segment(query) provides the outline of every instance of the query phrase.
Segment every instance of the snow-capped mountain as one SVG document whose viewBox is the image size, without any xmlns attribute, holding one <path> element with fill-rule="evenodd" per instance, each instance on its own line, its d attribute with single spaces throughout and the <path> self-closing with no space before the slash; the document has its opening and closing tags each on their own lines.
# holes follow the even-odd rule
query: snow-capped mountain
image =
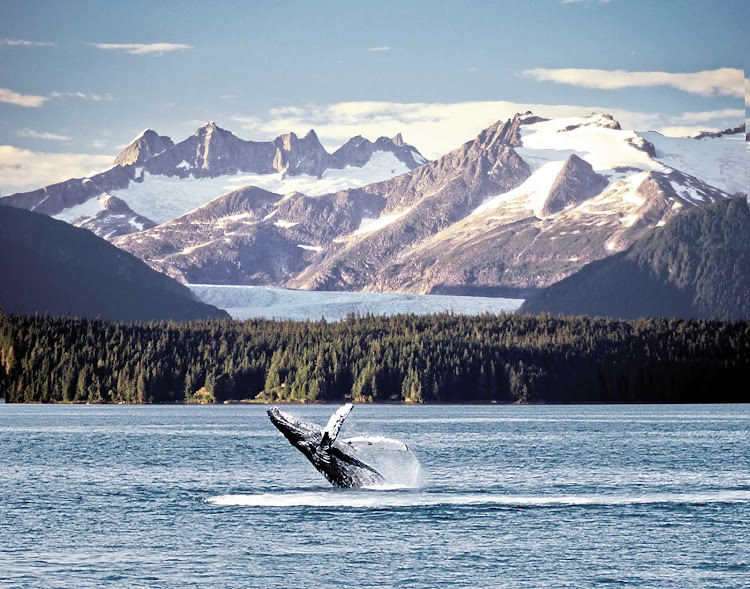
<svg viewBox="0 0 750 589">
<path fill-rule="evenodd" d="M 373 143 L 359 136 L 352 139 L 332 154 L 325 150 L 314 131 L 301 138 L 290 132 L 267 142 L 245 141 L 209 121 L 190 136 L 175 145 L 170 138 L 147 129 L 132 141 L 115 160 L 111 168 L 86 178 L 73 179 L 30 192 L 11 195 L 3 199 L 2 203 L 43 213 L 90 229 L 99 235 L 110 238 L 152 227 L 178 217 L 230 191 L 249 185 L 261 186 L 283 192 L 302 190 L 310 194 L 321 194 L 380 181 L 408 171 L 426 162 L 416 148 L 403 142 L 400 134 L 392 139 L 382 137 Z M 118 203 L 117 210 L 104 205 Z"/>
<path fill-rule="evenodd" d="M 303 186 L 300 175 L 292 192 L 270 181 L 271 176 L 254 176 L 251 182 L 257 186 L 233 191 L 185 215 L 151 229 L 115 239 L 116 244 L 148 261 L 152 266 L 185 282 L 221 284 L 269 284 L 311 289 L 470 293 L 505 292 L 511 294 L 548 285 L 576 271 L 585 263 L 617 252 L 683 209 L 721 199 L 749 184 L 747 168 L 739 164 L 745 156 L 734 135 L 675 140 L 651 133 L 640 134 L 624 129 L 609 115 L 595 114 L 588 117 L 548 120 L 527 113 L 489 127 L 476 138 L 443 157 L 388 180 L 322 194 Z M 359 144 L 356 137 L 340 149 L 349 150 Z"/>
<path fill-rule="evenodd" d="M 143 133 L 121 156 L 123 162 L 96 176 L 6 198 L 14 205 L 38 210 L 90 228 L 164 273 L 187 283 L 276 285 L 319 290 L 356 290 L 459 294 L 520 293 L 547 286 L 577 271 L 586 263 L 612 255 L 683 210 L 749 191 L 750 177 L 743 131 L 677 139 L 625 129 L 607 114 L 549 120 L 526 112 L 488 127 L 473 140 L 430 163 L 399 136 L 371 141 L 355 136 L 331 155 L 323 149 L 313 131 L 302 138 L 290 133 L 270 142 L 246 142 L 210 123 L 173 147 L 155 133 Z"/>
</svg>

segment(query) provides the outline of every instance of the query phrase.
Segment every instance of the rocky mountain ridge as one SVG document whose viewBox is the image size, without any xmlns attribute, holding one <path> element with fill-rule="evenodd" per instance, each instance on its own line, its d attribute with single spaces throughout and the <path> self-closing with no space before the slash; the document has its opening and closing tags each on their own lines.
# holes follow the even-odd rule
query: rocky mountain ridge
<svg viewBox="0 0 750 589">
<path fill-rule="evenodd" d="M 523 294 L 548 285 L 571 274 L 590 261 L 614 254 L 682 210 L 729 197 L 727 192 L 661 162 L 655 144 L 625 129 L 609 115 L 598 113 L 585 117 L 550 121 L 527 112 L 488 127 L 478 137 L 445 156 L 389 180 L 327 194 L 279 193 L 249 189 L 234 191 L 189 214 L 152 229 L 116 239 L 115 243 L 184 283 L 266 284 L 308 289 L 394 291 L 466 294 Z"/>
<path fill-rule="evenodd" d="M 111 168 L 85 178 L 72 179 L 29 192 L 13 194 L 2 198 L 2 204 L 26 209 L 56 217 L 93 230 L 99 235 L 113 237 L 151 227 L 164 220 L 149 217 L 149 211 L 139 209 L 143 202 L 131 202 L 130 192 L 144 193 L 139 186 L 147 180 L 163 178 L 175 181 L 175 192 L 189 192 L 198 180 L 227 178 L 227 183 L 242 179 L 244 173 L 276 178 L 282 183 L 285 178 L 308 177 L 320 179 L 330 171 L 341 170 L 343 185 L 357 185 L 363 183 L 356 178 L 348 180 L 346 173 L 353 168 L 365 168 L 380 155 L 388 153 L 404 172 L 426 162 L 416 148 L 404 142 L 400 134 L 392 139 L 382 137 L 373 143 L 357 135 L 332 154 L 326 151 L 312 129 L 302 138 L 293 133 L 284 134 L 269 142 L 246 141 L 219 127 L 212 121 L 198 128 L 189 138 L 176 144 L 169 138 L 147 129 L 131 142 L 114 161 Z M 129 227 L 125 222 L 114 233 L 109 227 L 112 221 L 101 222 L 104 218 L 86 214 L 99 211 L 92 201 L 106 195 L 116 196 L 128 206 L 137 222 Z M 208 197 L 199 195 L 201 205 L 226 192 L 218 183 L 216 191 Z M 377 178 L 392 176 L 396 171 L 380 170 Z M 159 198 L 158 188 L 146 198 L 152 201 Z M 189 180 L 190 187 L 177 184 L 178 180 Z"/>
</svg>

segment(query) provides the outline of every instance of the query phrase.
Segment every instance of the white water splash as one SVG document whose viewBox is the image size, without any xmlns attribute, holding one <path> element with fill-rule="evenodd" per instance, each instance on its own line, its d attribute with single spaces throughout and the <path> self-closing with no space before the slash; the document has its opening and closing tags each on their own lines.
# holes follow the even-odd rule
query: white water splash
<svg viewBox="0 0 750 589">
<path fill-rule="evenodd" d="M 657 504 L 700 505 L 720 503 L 729 504 L 750 503 L 750 491 L 723 491 L 681 494 L 677 493 L 666 493 L 635 495 L 541 495 L 537 496 L 472 493 L 468 494 L 383 492 L 372 490 L 361 491 L 335 491 L 248 494 L 244 495 L 224 495 L 210 498 L 205 501 L 218 506 L 280 507 L 321 507 L 381 509 L 413 507 L 456 506 L 560 507 L 644 505 Z"/>
<path fill-rule="evenodd" d="M 370 488 L 383 489 L 399 489 L 409 488 L 413 489 L 422 486 L 424 477 L 419 461 L 411 451 L 400 450 L 396 451 L 390 449 L 395 444 L 400 444 L 406 449 L 406 445 L 399 441 L 380 437 L 377 443 L 370 445 L 360 443 L 356 445 L 357 452 L 364 462 L 377 470 L 382 476 L 385 483 Z M 360 438 L 364 440 L 379 438 Z"/>
</svg>

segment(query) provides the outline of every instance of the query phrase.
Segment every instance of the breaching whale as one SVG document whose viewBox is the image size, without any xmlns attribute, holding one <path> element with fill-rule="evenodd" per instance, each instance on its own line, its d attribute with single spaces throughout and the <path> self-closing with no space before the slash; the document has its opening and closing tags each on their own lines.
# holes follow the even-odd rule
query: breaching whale
<svg viewBox="0 0 750 589">
<path fill-rule="evenodd" d="M 267 411 L 269 418 L 293 446 L 302 452 L 315 467 L 319 471 L 335 486 L 348 488 L 384 484 L 386 480 L 376 469 L 365 463 L 357 448 L 377 446 L 390 450 L 408 451 L 407 446 L 401 442 L 384 438 L 373 438 L 359 437 L 339 440 L 338 435 L 342 424 L 353 408 L 352 404 L 346 404 L 337 410 L 330 418 L 325 428 L 298 419 L 273 407 Z"/>
</svg>

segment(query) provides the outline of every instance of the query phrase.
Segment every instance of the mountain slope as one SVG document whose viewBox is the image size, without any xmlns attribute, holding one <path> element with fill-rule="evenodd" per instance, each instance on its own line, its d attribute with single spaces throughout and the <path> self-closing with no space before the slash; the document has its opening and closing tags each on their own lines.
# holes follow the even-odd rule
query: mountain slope
<svg viewBox="0 0 750 589">
<path fill-rule="evenodd" d="M 40 212 L 79 226 L 84 226 L 101 236 L 113 238 L 124 233 L 134 233 L 179 217 L 233 190 L 253 185 L 280 193 L 302 191 L 313 196 L 382 181 L 415 168 L 426 161 L 413 146 L 406 144 L 400 134 L 391 139 L 382 136 L 373 143 L 358 135 L 332 154 L 327 152 L 312 129 L 302 138 L 293 133 L 284 134 L 271 141 L 245 141 L 210 121 L 196 130 L 191 136 L 176 144 L 168 137 L 147 129 L 133 140 L 115 160 L 111 168 L 83 179 L 73 179 L 30 192 L 13 194 L 1 199 L 3 204 Z M 115 196 L 129 208 L 131 218 L 140 217 L 133 223 L 117 222 L 109 215 L 96 215 L 103 209 L 95 201 L 106 196 Z"/>
<path fill-rule="evenodd" d="M 520 297 L 572 275 L 587 263 L 613 255 L 681 212 L 730 197 L 750 185 L 748 158 L 738 132 L 675 140 L 625 129 L 609 115 L 597 112 L 585 117 L 546 119 L 528 112 L 491 125 L 472 140 L 435 161 L 427 162 L 399 136 L 371 141 L 355 136 L 331 155 L 323 149 L 313 131 L 302 137 L 289 133 L 267 142 L 245 141 L 209 122 L 183 141 L 158 153 L 157 135 L 144 134 L 140 145 L 133 144 L 125 161 L 138 162 L 115 167 L 91 178 L 8 198 L 8 202 L 40 211 L 88 228 L 178 280 L 192 283 L 270 285 L 305 289 L 458 294 L 497 294 Z"/>
<path fill-rule="evenodd" d="M 474 294 L 493 292 L 512 294 L 546 286 L 576 271 L 585 264 L 620 250 L 682 209 L 728 197 L 727 193 L 655 160 L 653 146 L 632 131 L 624 130 L 611 116 L 599 113 L 586 117 L 548 120 L 527 113 L 489 127 L 476 140 L 438 160 L 399 177 L 362 189 L 380 196 L 387 202 L 377 222 L 336 240 L 344 247 L 329 247 L 290 285 L 301 288 Z M 504 178 L 507 182 L 493 184 L 493 178 Z"/>
<path fill-rule="evenodd" d="M 520 312 L 594 315 L 624 318 L 651 317 L 655 316 L 736 319 L 750 319 L 750 210 L 745 198 L 736 198 L 689 210 L 635 242 L 628 250 L 588 265 L 575 274 L 545 289 L 526 301 Z"/>
<path fill-rule="evenodd" d="M 94 317 L 116 321 L 147 321 L 159 319 L 183 320 L 227 317 L 226 313 L 196 300 L 188 288 L 151 269 L 135 257 L 118 249 L 90 232 L 40 214 L 5 206 L 0 208 L 0 276 L 0 305 L 5 313 L 68 315 Z"/>
</svg>

